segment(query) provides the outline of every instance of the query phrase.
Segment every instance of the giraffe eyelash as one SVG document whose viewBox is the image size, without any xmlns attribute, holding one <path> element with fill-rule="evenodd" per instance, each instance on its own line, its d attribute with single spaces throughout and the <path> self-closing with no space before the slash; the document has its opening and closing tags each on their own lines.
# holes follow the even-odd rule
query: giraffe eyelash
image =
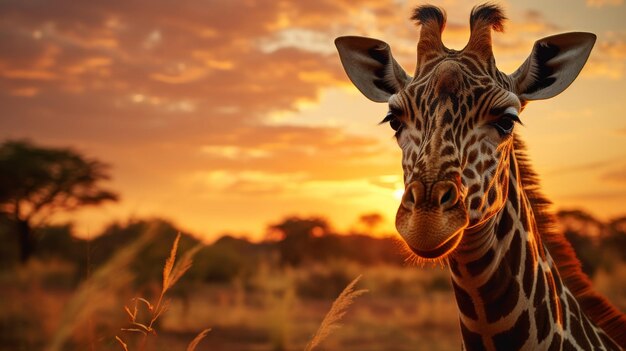
<svg viewBox="0 0 626 351">
<path fill-rule="evenodd" d="M 403 128 L 404 126 L 403 122 L 397 117 L 397 112 L 390 110 L 385 117 L 379 124 L 383 124 L 388 122 L 393 130 L 395 131 L 395 137 L 397 137 Z"/>
<path fill-rule="evenodd" d="M 500 118 L 495 121 L 490 123 L 497 131 L 501 137 L 509 136 L 513 131 L 514 126 L 517 122 L 517 124 L 523 125 L 517 114 L 509 113 L 504 113 Z"/>
<path fill-rule="evenodd" d="M 379 125 L 389 122 L 393 119 L 396 118 L 393 112 L 390 110 L 381 122 L 379 122 Z"/>
</svg>

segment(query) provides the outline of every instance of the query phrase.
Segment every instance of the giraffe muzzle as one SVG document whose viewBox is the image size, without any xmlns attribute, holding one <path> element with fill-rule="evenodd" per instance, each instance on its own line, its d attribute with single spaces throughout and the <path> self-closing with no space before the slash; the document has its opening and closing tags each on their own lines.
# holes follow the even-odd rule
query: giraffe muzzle
<svg viewBox="0 0 626 351">
<path fill-rule="evenodd" d="M 449 180 L 443 180 L 428 184 L 418 181 L 414 181 L 407 186 L 396 216 L 396 228 L 410 249 L 419 256 L 425 258 L 436 258 L 441 257 L 453 251 L 460 242 L 463 231 L 468 225 L 468 214 L 456 183 Z"/>
</svg>

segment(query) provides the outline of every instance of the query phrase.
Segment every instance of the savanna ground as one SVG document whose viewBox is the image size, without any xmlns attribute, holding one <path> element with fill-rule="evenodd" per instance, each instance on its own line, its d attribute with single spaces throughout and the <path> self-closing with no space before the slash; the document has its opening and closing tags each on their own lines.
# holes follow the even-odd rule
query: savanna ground
<svg viewBox="0 0 626 351">
<path fill-rule="evenodd" d="M 402 263 L 402 255 L 391 240 L 325 232 L 329 228 L 319 219 L 291 218 L 270 228 L 283 230 L 282 236 L 264 243 L 253 244 L 241 239 L 226 237 L 200 249 L 195 255 L 193 265 L 166 295 L 172 302 L 154 324 L 155 335 L 149 334 L 145 345 L 141 345 L 142 334 L 121 328 L 133 328 L 123 306 L 133 309 L 133 297 L 144 297 L 154 305 L 162 289 L 162 271 L 177 230 L 166 222 L 158 222 L 159 229 L 148 238 L 144 234 L 149 222 L 135 222 L 111 226 L 99 237 L 88 242 L 71 237 L 71 227 L 53 228 L 42 236 L 60 244 L 55 248 L 45 249 L 46 239 L 39 242 L 39 254 L 23 265 L 10 261 L 5 253 L 0 278 L 0 350 L 124 350 L 116 336 L 127 342 L 129 350 L 185 350 L 190 341 L 203 329 L 211 329 L 195 350 L 303 350 L 316 331 L 335 298 L 349 282 L 361 274 L 357 287 L 369 291 L 356 298 L 338 328 L 334 329 L 319 349 L 332 350 L 459 350 L 461 345 L 456 307 L 446 268 L 410 266 Z M 615 242 L 581 235 L 570 227 L 568 233 L 581 252 L 596 287 L 622 310 L 626 310 L 626 265 Z M 197 244 L 193 237 L 183 236 L 178 252 L 179 260 Z M 578 216 L 573 220 L 576 231 L 600 224 Z M 602 227 L 605 232 L 616 229 L 622 241 L 626 236 L 615 222 Z M 140 302 L 137 320 L 149 319 L 145 304 Z M 603 238 L 615 238 L 616 233 L 605 234 Z M 614 247 L 615 251 L 602 250 L 606 245 Z M 572 222 L 571 213 L 561 220 Z"/>
</svg>

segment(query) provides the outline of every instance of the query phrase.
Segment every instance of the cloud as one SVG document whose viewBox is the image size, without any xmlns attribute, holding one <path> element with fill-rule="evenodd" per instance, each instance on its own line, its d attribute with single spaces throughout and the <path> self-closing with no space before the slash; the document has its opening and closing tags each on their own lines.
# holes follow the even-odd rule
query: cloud
<svg viewBox="0 0 626 351">
<path fill-rule="evenodd" d="M 237 146 L 229 145 L 208 145 L 201 148 L 201 152 L 204 154 L 210 155 L 214 157 L 229 159 L 234 160 L 246 160 L 260 158 L 267 158 L 271 156 L 271 154 L 265 150 L 252 148 L 248 149 Z"/>
<path fill-rule="evenodd" d="M 596 45 L 596 47 L 590 58 L 588 71 L 585 73 L 614 80 L 622 79 L 626 70 L 626 34 L 622 34 L 611 32 L 601 36 Z"/>
<path fill-rule="evenodd" d="M 202 162 L 197 164 L 237 171 L 257 171 L 279 173 L 289 173 L 304 172 L 308 177 L 324 180 L 336 180 L 359 179 L 375 176 L 396 167 L 396 160 L 389 160 L 386 146 L 381 144 L 378 139 L 347 134 L 336 128 L 281 126 L 258 126 L 254 128 L 244 128 L 211 140 L 212 144 L 203 145 L 200 150 Z"/>
<path fill-rule="evenodd" d="M 547 174 L 554 175 L 562 175 L 574 173 L 578 173 L 588 171 L 596 171 L 600 169 L 605 168 L 614 164 L 617 159 L 612 159 L 610 160 L 603 160 L 585 163 L 575 164 L 567 166 L 552 170 Z"/>
<path fill-rule="evenodd" d="M 626 184 L 626 164 L 621 163 L 623 164 L 616 166 L 618 167 L 613 167 L 609 170 L 605 172 L 601 175 L 601 179 L 610 181 L 618 183 Z"/>
<path fill-rule="evenodd" d="M 323 160 L 335 170 L 327 174 L 347 174 L 349 168 L 329 159 L 334 155 L 368 157 L 374 153 L 366 147 L 375 141 L 347 134 L 340 128 L 330 129 L 289 127 L 289 120 L 276 127 L 264 126 L 268 115 L 283 111 L 296 111 L 304 101 L 315 101 L 322 89 L 347 82 L 332 45 L 333 34 L 326 31 L 329 25 L 347 26 L 351 21 L 343 17 L 346 11 L 355 11 L 351 4 L 333 1 L 281 3 L 219 2 L 208 8 L 191 1 L 172 4 L 166 2 L 141 6 L 121 1 L 99 2 L 88 8 L 69 1 L 35 7 L 21 2 L 1 5 L 0 44 L 0 103 L 4 108 L 0 126 L 4 137 L 29 136 L 46 140 L 79 144 L 106 149 L 110 155 L 121 155 L 126 148 L 148 145 L 154 148 L 167 143 L 192 154 L 202 149 L 204 159 L 219 165 L 228 162 L 237 169 L 243 168 L 238 161 L 251 159 L 250 168 L 260 168 L 262 160 L 278 170 L 300 163 L 297 157 L 308 157 L 312 164 Z M 382 8 L 377 1 L 362 1 L 359 5 Z"/>
<path fill-rule="evenodd" d="M 331 117 L 310 115 L 297 121 L 291 120 L 309 104 L 316 104 L 322 91 L 350 84 L 341 67 L 332 40 L 339 35 L 373 36 L 390 42 L 399 61 L 408 68 L 415 64 L 415 49 L 420 31 L 407 19 L 414 4 L 392 0 L 252 1 L 213 1 L 209 4 L 189 0 L 166 2 L 95 1 L 86 6 L 77 1 L 61 0 L 52 2 L 0 1 L 0 138 L 30 138 L 45 144 L 70 145 L 114 165 L 116 185 L 130 204 L 174 211 L 171 204 L 182 203 L 203 220 L 206 207 L 223 208 L 226 197 L 256 195 L 255 200 L 271 201 L 273 194 L 297 194 L 318 197 L 359 198 L 360 194 L 391 194 L 401 182 L 399 175 L 399 161 L 387 134 L 378 138 L 340 121 L 343 116 L 330 116 L 338 122 L 334 128 L 323 123 Z M 540 12 L 528 11 L 512 17 L 506 33 L 494 35 L 498 63 L 503 71 L 512 71 L 527 57 L 534 41 L 561 29 Z M 623 34 L 602 35 L 586 70 L 587 76 L 622 79 L 626 51 Z M 444 37 L 449 47 L 463 47 L 469 35 L 468 18 L 473 1 L 443 0 L 450 16 Z M 346 203 L 336 202 L 339 213 Z M 238 207 L 233 199 L 228 208 Z"/>
<path fill-rule="evenodd" d="M 162 100 L 178 98 L 201 99 L 211 106 L 235 102 L 258 114 L 277 108 L 290 108 L 296 98 L 315 98 L 318 85 L 298 80 L 300 70 L 334 72 L 337 77 L 340 71 L 332 68 L 337 64 L 327 54 L 314 54 L 295 46 L 276 48 L 270 53 L 261 51 L 257 43 L 258 39 L 271 33 L 270 27 L 280 17 L 281 9 L 273 3 L 260 5 L 238 2 L 221 2 L 205 8 L 194 2 L 185 2 L 178 6 L 161 3 L 145 9 L 116 1 L 97 4 L 91 12 L 71 2 L 35 9 L 23 4 L 4 7 L 2 33 L 6 36 L 0 57 L 0 66 L 10 84 L 19 84 L 27 80 L 42 87 L 42 92 L 63 87 L 67 90 L 109 94 L 113 99 L 116 95 L 141 94 L 155 96 Z M 54 87 L 44 82 L 54 80 Z M 235 18 L 227 14 L 238 13 Z M 76 15 L 67 17 L 68 12 Z M 103 91 L 95 92 L 96 87 Z"/>
<path fill-rule="evenodd" d="M 293 190 L 297 189 L 297 185 L 307 178 L 304 173 L 278 174 L 254 171 L 234 172 L 227 170 L 215 170 L 205 172 L 196 172 L 184 177 L 181 182 L 184 186 L 194 188 L 194 191 L 214 195 L 217 193 L 239 196 L 245 196 L 254 195 L 256 196 L 269 195 L 277 196 L 289 190 Z"/>
<path fill-rule="evenodd" d="M 564 195 L 560 196 L 561 198 L 569 200 L 575 200 L 584 202 L 585 201 L 602 201 L 619 200 L 626 199 L 626 191 L 615 191 L 605 192 L 600 191 L 596 192 L 591 192 L 579 193 Z"/>
<path fill-rule="evenodd" d="M 620 6 L 623 4 L 623 0 L 586 0 L 586 5 L 589 7 L 603 7 L 607 6 L 612 7 Z"/>
</svg>

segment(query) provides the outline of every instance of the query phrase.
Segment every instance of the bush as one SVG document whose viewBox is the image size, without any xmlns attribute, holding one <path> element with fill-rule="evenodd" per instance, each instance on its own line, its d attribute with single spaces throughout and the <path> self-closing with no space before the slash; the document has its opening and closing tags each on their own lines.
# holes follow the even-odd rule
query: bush
<svg viewBox="0 0 626 351">
<path fill-rule="evenodd" d="M 339 267 L 333 267 L 333 265 L 329 265 L 324 267 L 320 266 L 316 266 L 308 271 L 308 273 L 301 276 L 296 279 L 296 291 L 299 296 L 303 297 L 319 299 L 332 299 L 339 295 L 339 294 L 352 279 L 352 277 L 348 271 Z"/>
</svg>

